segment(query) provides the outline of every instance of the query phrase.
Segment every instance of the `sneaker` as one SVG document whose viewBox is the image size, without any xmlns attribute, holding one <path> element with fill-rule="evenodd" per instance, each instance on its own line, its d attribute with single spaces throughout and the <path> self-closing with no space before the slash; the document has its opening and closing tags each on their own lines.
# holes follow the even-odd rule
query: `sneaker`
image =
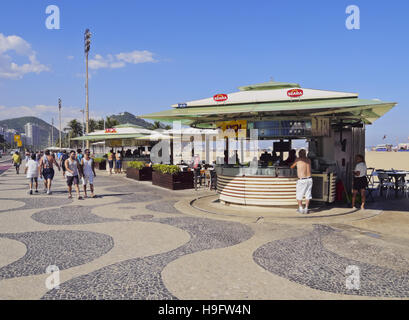
<svg viewBox="0 0 409 320">
<path fill-rule="evenodd" d="M 35 193 L 38 193 L 38 190 L 35 190 Z"/>
<path fill-rule="evenodd" d="M 32 195 L 33 193 L 32 189 L 31 191 L 30 189 L 29 194 Z"/>
<path fill-rule="evenodd" d="M 299 213 L 303 214 L 304 212 L 304 210 L 299 208 L 297 209 L 297 213 Z"/>
<path fill-rule="evenodd" d="M 49 189 L 47 192 L 47 195 L 51 195 L 52 193 Z"/>
<path fill-rule="evenodd" d="M 308 214 L 309 213 L 309 209 L 308 208 L 304 208 L 303 213 L 304 214 Z"/>
</svg>

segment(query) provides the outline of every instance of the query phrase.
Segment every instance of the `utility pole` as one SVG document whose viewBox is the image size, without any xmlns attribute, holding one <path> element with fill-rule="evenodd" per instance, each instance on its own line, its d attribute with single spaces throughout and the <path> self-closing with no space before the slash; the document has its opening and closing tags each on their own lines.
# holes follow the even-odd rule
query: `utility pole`
<svg viewBox="0 0 409 320">
<path fill-rule="evenodd" d="M 106 151 L 106 140 L 104 140 L 104 155 Z M 105 118 L 103 118 L 104 127 L 104 131 L 105 133 L 106 126 L 105 122 Z"/>
<path fill-rule="evenodd" d="M 88 85 L 88 54 L 89 54 L 91 39 L 90 41 L 91 35 L 89 29 L 86 29 L 84 36 L 84 49 L 86 61 L 86 86 L 85 84 L 86 90 L 86 134 L 90 133 L 89 132 L 89 104 Z M 87 144 L 87 149 L 89 149 L 89 142 L 87 139 L 86 146 Z"/>
<path fill-rule="evenodd" d="M 58 101 L 59 107 L 59 147 L 61 150 L 62 146 L 62 133 L 61 129 L 62 131 L 61 124 L 61 100 L 59 97 Z"/>
<path fill-rule="evenodd" d="M 82 129 L 83 127 L 82 133 L 83 138 L 85 135 L 84 129 L 85 131 L 84 118 L 85 110 L 83 109 L 79 111 L 83 114 Z M 84 151 L 84 140 L 82 140 L 82 148 Z M 87 148 L 89 148 L 88 142 L 87 144 Z M 87 127 L 87 132 L 88 130 L 88 125 Z"/>
</svg>

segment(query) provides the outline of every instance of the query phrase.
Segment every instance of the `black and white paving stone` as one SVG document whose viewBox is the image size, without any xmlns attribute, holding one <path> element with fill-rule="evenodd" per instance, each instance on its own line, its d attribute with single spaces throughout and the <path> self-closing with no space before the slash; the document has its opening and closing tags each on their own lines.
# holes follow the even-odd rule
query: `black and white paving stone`
<svg viewBox="0 0 409 320">
<path fill-rule="evenodd" d="M 191 217 L 184 217 L 152 219 L 151 217 L 146 217 L 147 221 L 157 222 L 173 226 L 186 231 L 191 235 L 191 241 L 171 251 L 164 253 L 143 258 L 137 258 L 110 265 L 83 276 L 78 277 L 61 284 L 59 289 L 54 289 L 48 292 L 42 299 L 177 299 L 164 285 L 161 277 L 161 273 L 165 266 L 174 260 L 186 255 L 205 250 L 221 248 L 235 245 L 249 239 L 254 233 L 251 228 L 239 223 Z"/>
<path fill-rule="evenodd" d="M 51 265 L 55 265 L 61 270 L 84 264 L 89 262 L 105 254 L 113 248 L 114 244 L 113 238 L 108 235 L 94 232 L 66 230 L 52 230 L 50 231 L 41 231 L 21 233 L 0 234 L 0 237 L 12 239 L 19 241 L 25 244 L 27 251 L 23 257 L 12 263 L 0 268 L 0 280 L 10 278 L 41 274 L 46 273 L 46 268 Z"/>
<path fill-rule="evenodd" d="M 156 212 L 160 212 L 172 214 L 176 213 L 174 214 L 182 213 L 174 207 L 174 204 L 178 202 L 178 200 L 164 200 L 162 201 L 155 202 L 146 206 L 146 209 Z"/>
<path fill-rule="evenodd" d="M 54 197 L 50 195 L 39 196 L 35 194 L 27 198 L 0 198 L 0 202 L 3 200 L 13 200 L 22 202 L 25 204 L 24 206 L 12 209 L 0 209 L 0 213 L 2 212 L 6 212 L 18 210 L 34 209 L 45 208 L 55 207 L 72 203 L 73 201 L 72 199 L 64 198 L 60 198 Z"/>
<path fill-rule="evenodd" d="M 130 194 L 125 194 L 115 195 L 113 196 L 121 198 L 119 202 L 122 204 L 131 203 L 145 202 L 149 202 L 160 199 L 160 197 L 152 194 L 150 193 L 128 193 Z"/>
<path fill-rule="evenodd" d="M 64 206 L 64 207 L 47 210 L 43 210 L 35 213 L 30 217 L 34 220 L 41 223 L 51 225 L 74 225 L 98 223 L 110 222 L 117 221 L 121 221 L 120 219 L 108 218 L 101 217 L 92 213 L 91 212 L 94 206 Z"/>
<path fill-rule="evenodd" d="M 409 271 L 402 272 L 346 258 L 327 250 L 322 243 L 322 237 L 329 237 L 336 232 L 333 228 L 323 225 L 314 225 L 314 231 L 304 236 L 270 242 L 257 249 L 253 254 L 254 261 L 262 267 L 274 274 L 318 290 L 351 295 L 373 296 L 402 298 L 409 297 Z M 351 274 L 346 271 L 348 266 L 358 266 L 360 275 L 359 289 L 348 289 L 346 285 L 346 279 Z"/>
</svg>

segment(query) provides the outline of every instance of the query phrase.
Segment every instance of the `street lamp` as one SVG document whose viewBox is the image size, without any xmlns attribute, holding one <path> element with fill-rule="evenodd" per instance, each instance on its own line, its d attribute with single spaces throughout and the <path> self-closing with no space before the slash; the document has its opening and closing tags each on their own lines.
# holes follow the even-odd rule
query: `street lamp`
<svg viewBox="0 0 409 320">
<path fill-rule="evenodd" d="M 61 124 L 61 100 L 59 97 L 58 101 L 59 109 L 59 147 L 61 150 L 62 146 L 62 133 L 61 129 L 62 131 Z"/>
<path fill-rule="evenodd" d="M 86 61 L 86 86 L 85 84 L 86 90 L 86 132 L 88 135 L 89 131 L 89 107 L 88 88 L 88 56 L 90 48 L 91 40 L 91 34 L 89 30 L 90 29 L 86 29 L 84 36 L 84 50 Z M 89 142 L 88 140 L 86 141 L 87 149 L 89 149 Z"/>
<path fill-rule="evenodd" d="M 85 134 L 84 129 L 84 117 L 85 111 L 86 110 L 82 109 L 80 111 L 83 115 L 82 128 L 83 128 L 82 132 L 82 136 L 86 135 Z M 84 139 L 82 142 L 82 148 L 84 151 Z M 89 148 L 88 144 L 87 143 L 87 148 Z M 87 141 L 88 143 L 88 140 Z"/>
</svg>

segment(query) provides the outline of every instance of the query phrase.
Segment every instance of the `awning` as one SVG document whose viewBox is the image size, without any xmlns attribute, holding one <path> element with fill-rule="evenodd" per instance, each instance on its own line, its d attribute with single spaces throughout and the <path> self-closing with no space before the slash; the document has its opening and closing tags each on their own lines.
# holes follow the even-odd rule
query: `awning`
<svg viewBox="0 0 409 320">
<path fill-rule="evenodd" d="M 74 138 L 70 139 L 72 140 L 83 141 L 98 141 L 102 140 L 121 139 L 131 139 L 146 138 L 147 136 L 148 135 L 138 134 L 103 134 L 99 135 L 87 135 Z"/>
<path fill-rule="evenodd" d="M 262 118 L 270 116 L 274 117 L 281 116 L 285 117 L 300 116 L 332 116 L 359 119 L 368 124 L 372 123 L 396 105 L 396 102 L 384 102 L 377 100 L 372 100 L 353 98 L 340 98 L 336 99 L 327 99 L 307 101 L 275 102 L 242 104 L 223 106 L 212 106 L 181 108 L 174 108 L 165 111 L 141 115 L 140 118 L 152 119 L 166 122 L 170 122 L 176 120 L 181 120 L 185 123 L 195 124 L 218 121 L 223 121 L 239 119 L 255 119 L 258 117 Z"/>
</svg>

